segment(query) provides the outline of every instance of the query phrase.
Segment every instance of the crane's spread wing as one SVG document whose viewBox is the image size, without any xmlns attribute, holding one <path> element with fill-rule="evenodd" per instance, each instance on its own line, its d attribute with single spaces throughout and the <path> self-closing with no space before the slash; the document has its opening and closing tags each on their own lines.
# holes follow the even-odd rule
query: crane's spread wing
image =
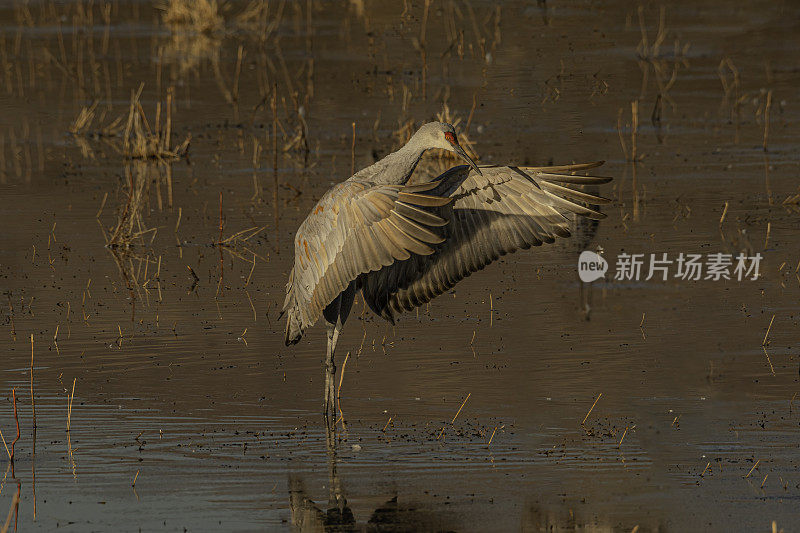
<svg viewBox="0 0 800 533">
<path fill-rule="evenodd" d="M 428 190 L 440 186 L 439 181 L 408 186 L 398 185 L 378 185 L 364 181 L 348 180 L 332 188 L 318 203 L 298 230 L 295 241 L 295 263 L 289 278 L 284 310 L 287 314 L 286 345 L 299 341 L 304 330 L 314 324 L 328 305 L 360 275 L 383 268 L 396 262 L 434 253 L 434 247 L 443 241 L 441 229 L 447 221 L 431 211 L 452 202 L 449 197 L 429 194 Z"/>
<path fill-rule="evenodd" d="M 594 219 L 605 217 L 594 206 L 609 200 L 564 186 L 607 183 L 611 178 L 573 175 L 574 171 L 586 170 L 599 166 L 602 162 L 552 167 L 481 167 L 482 176 L 466 166 L 454 167 L 439 177 L 437 186 L 428 190 L 426 194 L 449 198 L 453 201 L 438 209 L 438 215 L 449 222 L 442 229 L 443 241 L 436 245 L 433 254 L 413 254 L 407 259 L 361 277 L 360 282 L 365 300 L 375 313 L 392 321 L 397 313 L 418 307 L 454 286 L 460 280 L 509 252 L 553 242 L 556 237 L 570 237 L 569 222 L 565 215 L 571 213 Z"/>
</svg>

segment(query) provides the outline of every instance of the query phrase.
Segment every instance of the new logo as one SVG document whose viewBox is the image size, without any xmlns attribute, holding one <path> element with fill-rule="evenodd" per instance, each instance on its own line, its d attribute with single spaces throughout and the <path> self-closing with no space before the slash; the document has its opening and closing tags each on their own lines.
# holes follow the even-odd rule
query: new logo
<svg viewBox="0 0 800 533">
<path fill-rule="evenodd" d="M 608 269 L 608 263 L 603 257 L 596 253 L 591 251 L 583 251 L 580 255 L 578 261 L 578 271 L 580 279 L 584 282 L 588 283 L 604 277 Z"/>
</svg>

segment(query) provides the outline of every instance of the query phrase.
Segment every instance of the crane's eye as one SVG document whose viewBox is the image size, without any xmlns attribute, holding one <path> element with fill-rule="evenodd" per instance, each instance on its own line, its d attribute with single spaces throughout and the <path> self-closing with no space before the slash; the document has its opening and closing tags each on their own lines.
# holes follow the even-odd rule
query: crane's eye
<svg viewBox="0 0 800 533">
<path fill-rule="evenodd" d="M 450 132 L 445 132 L 444 135 L 447 141 L 449 141 L 451 144 L 458 145 L 458 141 L 454 133 Z"/>
</svg>

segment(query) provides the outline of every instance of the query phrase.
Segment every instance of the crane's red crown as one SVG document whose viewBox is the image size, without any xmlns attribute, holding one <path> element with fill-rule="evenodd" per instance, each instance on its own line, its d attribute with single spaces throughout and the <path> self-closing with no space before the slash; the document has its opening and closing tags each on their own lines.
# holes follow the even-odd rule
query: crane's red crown
<svg viewBox="0 0 800 533">
<path fill-rule="evenodd" d="M 458 145 L 458 141 L 454 133 L 450 132 L 445 132 L 444 135 L 447 141 L 449 141 L 451 144 Z"/>
</svg>

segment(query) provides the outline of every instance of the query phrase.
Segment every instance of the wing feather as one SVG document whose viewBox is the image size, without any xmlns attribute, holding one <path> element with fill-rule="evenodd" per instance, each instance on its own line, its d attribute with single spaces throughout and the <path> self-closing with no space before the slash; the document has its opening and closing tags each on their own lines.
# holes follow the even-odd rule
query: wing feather
<svg viewBox="0 0 800 533">
<path fill-rule="evenodd" d="M 287 284 L 287 296 L 284 306 L 287 317 L 286 344 L 297 342 L 305 330 L 317 321 L 326 307 L 360 275 L 386 268 L 397 262 L 432 254 L 435 246 L 444 241 L 439 229 L 448 221 L 431 210 L 450 204 L 452 198 L 428 194 L 442 185 L 438 182 L 424 183 L 408 187 L 397 185 L 382 185 L 351 179 L 334 187 L 320 200 L 297 232 L 295 243 L 295 263 Z M 392 279 L 396 283 L 401 279 L 396 276 Z"/>
<path fill-rule="evenodd" d="M 595 219 L 604 218 L 595 206 L 608 200 L 565 186 L 606 183 L 609 179 L 573 174 L 599 166 L 602 162 L 582 164 L 545 167 L 481 167 L 482 176 L 464 166 L 452 168 L 417 191 L 398 193 L 401 202 L 414 198 L 415 208 L 422 209 L 429 216 L 423 220 L 400 208 L 398 214 L 425 226 L 426 231 L 441 236 L 442 242 L 433 241 L 428 234 L 410 232 L 432 253 L 418 254 L 409 247 L 410 256 L 377 271 L 361 274 L 360 279 L 365 301 L 378 314 L 393 321 L 396 314 L 420 306 L 453 287 L 460 280 L 506 254 L 570 236 L 568 213 Z M 447 223 L 432 229 L 433 216 L 439 217 Z M 399 218 L 390 217 L 389 224 Z"/>
</svg>

